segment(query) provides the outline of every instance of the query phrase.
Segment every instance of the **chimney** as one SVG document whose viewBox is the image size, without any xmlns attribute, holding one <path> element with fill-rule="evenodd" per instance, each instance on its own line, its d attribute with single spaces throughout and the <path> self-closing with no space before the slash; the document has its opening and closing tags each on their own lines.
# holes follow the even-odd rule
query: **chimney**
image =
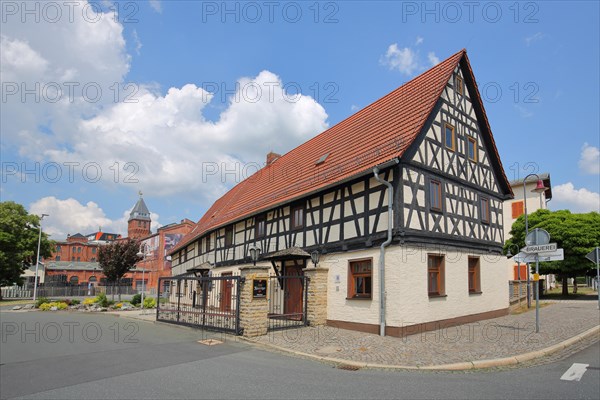
<svg viewBox="0 0 600 400">
<path fill-rule="evenodd" d="M 266 157 L 266 164 L 267 166 L 270 165 L 280 157 L 281 157 L 281 155 L 273 152 L 272 151 L 268 153 Z"/>
</svg>

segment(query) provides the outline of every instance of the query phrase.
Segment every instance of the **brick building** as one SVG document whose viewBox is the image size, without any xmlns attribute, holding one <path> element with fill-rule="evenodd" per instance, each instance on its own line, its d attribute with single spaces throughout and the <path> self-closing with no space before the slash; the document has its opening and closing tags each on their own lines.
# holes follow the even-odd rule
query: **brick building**
<svg viewBox="0 0 600 400">
<path fill-rule="evenodd" d="M 68 282 L 73 285 L 83 285 L 104 286 L 106 279 L 98 262 L 98 255 L 99 247 L 117 240 L 131 239 L 140 240 L 141 246 L 147 254 L 133 269 L 124 276 L 123 283 L 139 291 L 144 280 L 146 291 L 152 294 L 156 292 L 157 281 L 160 276 L 168 276 L 171 272 L 171 262 L 166 253 L 177 244 L 181 238 L 193 228 L 194 222 L 187 219 L 161 227 L 153 235 L 150 228 L 151 224 L 150 213 L 140 193 L 140 197 L 131 211 L 128 221 L 128 233 L 127 238 L 123 238 L 120 234 L 98 231 L 85 236 L 79 233 L 72 235 L 68 235 L 66 240 L 57 242 L 55 249 L 51 257 L 44 260 L 45 280 L 49 284 L 55 282 L 59 284 Z"/>
</svg>

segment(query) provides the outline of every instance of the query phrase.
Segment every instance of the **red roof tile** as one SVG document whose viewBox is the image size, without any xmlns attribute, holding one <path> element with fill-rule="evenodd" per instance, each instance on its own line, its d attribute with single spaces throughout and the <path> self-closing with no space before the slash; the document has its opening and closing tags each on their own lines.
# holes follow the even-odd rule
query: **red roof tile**
<svg viewBox="0 0 600 400">
<path fill-rule="evenodd" d="M 251 215 L 304 196 L 310 193 L 352 177 L 403 154 L 421 131 L 455 68 L 466 53 L 464 49 L 339 123 L 290 151 L 237 185 L 215 202 L 193 229 L 170 253 L 175 251 L 207 232 Z M 315 162 L 328 152 L 325 162 L 317 166 Z M 493 149 L 497 152 L 492 138 Z"/>
</svg>

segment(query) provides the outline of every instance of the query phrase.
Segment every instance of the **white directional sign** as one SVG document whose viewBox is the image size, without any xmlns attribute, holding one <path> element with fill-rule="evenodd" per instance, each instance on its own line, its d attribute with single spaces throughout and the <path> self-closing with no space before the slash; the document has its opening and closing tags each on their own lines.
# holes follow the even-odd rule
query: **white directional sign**
<svg viewBox="0 0 600 400">
<path fill-rule="evenodd" d="M 555 243 L 548 243 L 550 244 L 538 245 L 532 245 L 526 246 L 520 250 L 522 251 L 522 252 L 531 254 L 548 252 L 552 252 L 557 250 L 557 244 Z"/>
<path fill-rule="evenodd" d="M 533 254 L 521 252 L 517 254 L 514 258 L 515 261 L 522 263 L 531 263 L 536 262 L 536 254 L 538 257 L 538 261 L 542 262 L 555 261 L 560 261 L 564 260 L 564 250 L 562 248 L 552 252 L 534 253 Z"/>
</svg>

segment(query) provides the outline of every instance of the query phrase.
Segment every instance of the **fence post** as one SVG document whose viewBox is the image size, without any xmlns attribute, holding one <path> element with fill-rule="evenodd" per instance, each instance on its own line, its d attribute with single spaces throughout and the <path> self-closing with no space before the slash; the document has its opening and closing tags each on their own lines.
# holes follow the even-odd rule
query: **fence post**
<svg viewBox="0 0 600 400">
<path fill-rule="evenodd" d="M 303 268 L 304 275 L 309 279 L 307 294 L 306 311 L 308 322 L 311 326 L 325 325 L 327 321 L 327 294 L 328 268 L 322 267 L 317 268 Z"/>
<path fill-rule="evenodd" d="M 247 337 L 253 337 L 266 335 L 268 327 L 268 304 L 267 297 L 253 297 L 253 280 L 265 280 L 269 285 L 269 275 L 268 273 L 269 267 L 265 266 L 247 266 L 240 268 L 241 277 L 242 281 L 240 285 L 240 302 L 239 306 L 240 324 L 243 331 L 243 335 Z"/>
</svg>

